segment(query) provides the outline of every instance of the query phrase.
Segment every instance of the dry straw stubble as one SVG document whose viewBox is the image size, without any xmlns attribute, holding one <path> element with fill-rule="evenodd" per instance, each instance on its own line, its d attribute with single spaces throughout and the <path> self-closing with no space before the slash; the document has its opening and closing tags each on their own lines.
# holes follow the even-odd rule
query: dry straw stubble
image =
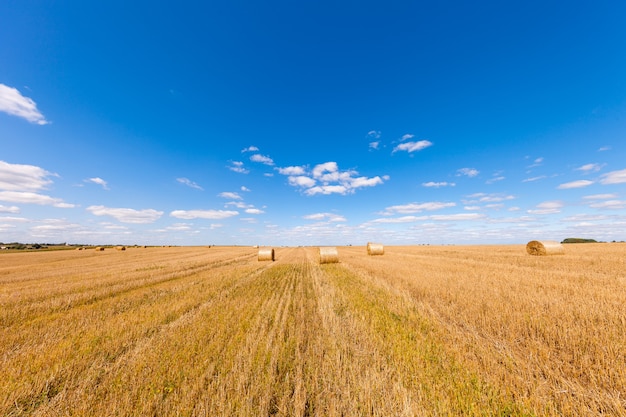
<svg viewBox="0 0 626 417">
<path fill-rule="evenodd" d="M 529 254 L 537 256 L 557 255 L 565 253 L 563 246 L 559 242 L 553 241 L 540 241 L 532 240 L 526 245 L 526 249 Z"/>
</svg>

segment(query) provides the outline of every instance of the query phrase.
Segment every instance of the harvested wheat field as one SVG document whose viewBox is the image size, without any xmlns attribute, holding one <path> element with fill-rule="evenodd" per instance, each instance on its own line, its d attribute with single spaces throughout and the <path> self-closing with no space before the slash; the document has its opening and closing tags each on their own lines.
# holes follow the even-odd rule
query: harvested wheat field
<svg viewBox="0 0 626 417">
<path fill-rule="evenodd" d="M 405 247 L 385 246 L 385 256 L 368 256 L 364 247 L 338 247 L 340 263 L 319 264 L 318 248 L 279 248 L 275 262 L 259 263 L 254 247 L 189 247 L 130 249 L 123 251 L 70 251 L 0 254 L 0 416 L 148 416 L 551 416 L 626 415 L 626 244 L 572 244 L 562 256 L 542 257 L 527 255 L 525 246 Z"/>
</svg>

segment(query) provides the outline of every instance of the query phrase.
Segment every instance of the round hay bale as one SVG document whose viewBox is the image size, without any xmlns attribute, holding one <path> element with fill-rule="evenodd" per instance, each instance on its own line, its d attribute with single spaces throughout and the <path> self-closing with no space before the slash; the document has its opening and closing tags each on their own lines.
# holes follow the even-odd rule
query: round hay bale
<svg viewBox="0 0 626 417">
<path fill-rule="evenodd" d="M 319 254 L 320 264 L 331 263 L 338 263 L 339 261 L 337 247 L 319 247 Z"/>
<path fill-rule="evenodd" d="M 258 252 L 258 261 L 274 261 L 275 259 L 275 252 L 273 248 L 260 248 Z"/>
<path fill-rule="evenodd" d="M 529 242 L 526 246 L 527 254 L 538 256 L 557 255 L 565 253 L 564 248 L 559 242 L 553 241 L 538 241 L 534 240 Z"/>
<path fill-rule="evenodd" d="M 95 250 L 98 251 L 103 251 L 106 249 L 103 247 L 96 247 Z"/>
<path fill-rule="evenodd" d="M 376 243 L 368 242 L 367 247 L 367 251 L 368 255 L 372 256 L 375 255 L 383 255 L 384 253 L 384 247 L 381 243 Z"/>
<path fill-rule="evenodd" d="M 116 250 L 121 251 L 125 251 L 126 249 L 126 247 L 124 246 L 116 246 Z"/>
</svg>

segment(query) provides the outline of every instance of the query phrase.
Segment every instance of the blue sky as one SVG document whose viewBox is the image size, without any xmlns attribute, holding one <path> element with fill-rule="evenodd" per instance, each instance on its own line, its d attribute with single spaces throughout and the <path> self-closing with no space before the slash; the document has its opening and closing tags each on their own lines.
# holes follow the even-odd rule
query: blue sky
<svg viewBox="0 0 626 417">
<path fill-rule="evenodd" d="M 135 2 L 27 1 L 8 0 L 0 3 L 0 241 L 133 244 L 358 245 L 374 240 L 387 244 L 482 244 L 523 243 L 533 239 L 593 238 L 626 241 L 626 3 L 614 1 L 586 2 L 542 2 L 290 1 Z"/>
</svg>

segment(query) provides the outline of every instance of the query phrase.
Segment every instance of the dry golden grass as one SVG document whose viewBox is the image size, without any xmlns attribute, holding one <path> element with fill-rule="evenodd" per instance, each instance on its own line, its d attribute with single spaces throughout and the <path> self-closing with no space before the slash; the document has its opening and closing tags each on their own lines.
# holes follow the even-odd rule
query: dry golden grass
<svg viewBox="0 0 626 417">
<path fill-rule="evenodd" d="M 575 244 L 567 245 L 565 256 L 536 258 L 527 254 L 524 246 L 464 247 L 385 247 L 385 256 L 368 257 L 363 247 L 338 247 L 340 263 L 320 264 L 316 248 L 278 248 L 276 263 L 259 263 L 255 248 L 152 248 L 121 251 L 75 251 L 1 254 L 0 262 L 0 416 L 90 415 L 275 416 L 524 416 L 626 415 L 626 244 Z"/>
</svg>

